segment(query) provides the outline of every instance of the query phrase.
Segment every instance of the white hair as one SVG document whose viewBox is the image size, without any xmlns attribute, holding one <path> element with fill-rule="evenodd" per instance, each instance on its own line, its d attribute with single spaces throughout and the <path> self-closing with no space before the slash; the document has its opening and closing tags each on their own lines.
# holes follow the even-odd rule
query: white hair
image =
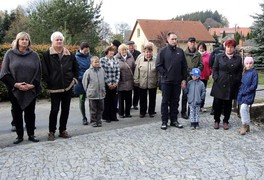
<svg viewBox="0 0 264 180">
<path fill-rule="evenodd" d="M 64 42 L 64 37 L 62 33 L 58 31 L 57 31 L 53 33 L 52 32 L 51 39 L 51 43 L 53 41 L 55 37 L 61 37 Z"/>
</svg>

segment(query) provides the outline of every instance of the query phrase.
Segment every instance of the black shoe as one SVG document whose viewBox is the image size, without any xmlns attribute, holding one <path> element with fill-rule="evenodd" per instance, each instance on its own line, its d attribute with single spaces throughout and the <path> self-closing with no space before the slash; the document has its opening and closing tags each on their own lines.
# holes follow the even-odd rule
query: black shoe
<svg viewBox="0 0 264 180">
<path fill-rule="evenodd" d="M 134 106 L 133 109 L 138 110 L 138 107 L 136 106 Z"/>
<path fill-rule="evenodd" d="M 100 123 L 95 123 L 91 126 L 96 127 L 102 127 L 102 124 Z"/>
<path fill-rule="evenodd" d="M 88 125 L 88 123 L 87 118 L 84 118 L 83 121 L 83 125 Z"/>
<path fill-rule="evenodd" d="M 39 142 L 39 138 L 38 140 L 35 136 L 30 136 L 29 135 L 28 140 L 34 142 Z"/>
<path fill-rule="evenodd" d="M 186 119 L 190 118 L 184 113 L 182 113 L 181 116 L 182 118 Z"/>
<path fill-rule="evenodd" d="M 121 118 L 125 118 L 127 116 L 121 115 L 118 116 Z"/>
<path fill-rule="evenodd" d="M 111 121 L 118 121 L 120 120 L 116 118 Z"/>
<path fill-rule="evenodd" d="M 104 122 L 108 123 L 111 123 L 111 120 L 107 120 Z"/>
<path fill-rule="evenodd" d="M 145 116 L 145 114 L 140 114 L 140 118 L 144 118 Z"/>
<path fill-rule="evenodd" d="M 133 117 L 131 115 L 126 115 L 125 117 L 129 118 Z"/>
<path fill-rule="evenodd" d="M 16 138 L 16 140 L 12 143 L 14 144 L 18 144 L 22 142 L 23 140 L 23 138 Z"/>
<path fill-rule="evenodd" d="M 167 124 L 166 123 L 162 123 L 161 128 L 162 130 L 166 130 L 167 128 Z"/>
<path fill-rule="evenodd" d="M 172 126 L 179 128 L 183 128 L 183 125 L 181 124 L 177 121 L 173 122 L 169 125 Z"/>
<path fill-rule="evenodd" d="M 12 125 L 11 131 L 14 132 L 16 132 L 16 126 Z"/>
<path fill-rule="evenodd" d="M 149 114 L 149 117 L 153 118 L 154 116 L 154 114 Z"/>
</svg>

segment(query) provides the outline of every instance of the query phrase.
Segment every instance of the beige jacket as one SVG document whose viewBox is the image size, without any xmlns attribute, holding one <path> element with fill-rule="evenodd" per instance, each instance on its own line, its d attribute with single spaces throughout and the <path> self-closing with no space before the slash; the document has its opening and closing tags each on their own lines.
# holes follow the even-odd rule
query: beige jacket
<svg viewBox="0 0 264 180">
<path fill-rule="evenodd" d="M 135 85 L 140 85 L 138 86 L 142 89 L 148 89 L 157 88 L 158 80 L 158 73 L 156 70 L 156 64 L 155 66 L 156 61 L 156 57 L 154 55 L 150 61 L 148 61 L 146 60 L 143 55 L 137 58 L 135 71 L 134 74 L 134 81 Z"/>
</svg>

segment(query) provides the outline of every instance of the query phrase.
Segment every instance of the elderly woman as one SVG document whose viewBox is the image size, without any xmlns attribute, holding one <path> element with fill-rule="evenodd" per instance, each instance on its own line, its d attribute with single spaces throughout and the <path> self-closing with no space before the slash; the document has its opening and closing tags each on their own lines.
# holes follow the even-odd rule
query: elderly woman
<svg viewBox="0 0 264 180">
<path fill-rule="evenodd" d="M 51 104 L 51 109 L 49 117 L 49 128 L 48 141 L 55 141 L 55 134 L 57 122 L 57 116 L 61 105 L 61 110 L 59 130 L 59 137 L 66 138 L 70 138 L 70 136 L 66 130 L 70 107 L 71 98 L 72 94 L 72 89 L 77 80 L 75 79 L 78 75 L 77 64 L 75 56 L 67 49 L 63 46 L 64 37 L 62 33 L 57 31 L 51 35 L 51 40 L 52 44 L 50 48 L 43 54 L 43 60 L 42 64 L 43 70 L 43 78 L 47 84 L 48 91 L 50 92 Z"/>
<path fill-rule="evenodd" d="M 26 124 L 26 128 L 28 136 L 28 140 L 34 142 L 39 142 L 39 140 L 35 138 L 34 134 L 35 124 L 35 111 L 36 99 L 37 95 L 41 92 L 40 79 L 41 81 L 41 65 L 39 57 L 36 52 L 30 49 L 31 42 L 29 34 L 25 32 L 21 32 L 17 34 L 17 35 L 13 45 L 13 48 L 7 51 L 5 55 L 3 60 L 2 69 L 0 74 L 0 78 L 6 85 L 9 91 L 10 100 L 12 104 L 13 117 L 15 122 L 17 137 L 13 144 L 17 144 L 23 141 L 24 130 L 23 125 L 23 111 L 24 113 L 24 119 Z"/>
<path fill-rule="evenodd" d="M 121 44 L 118 48 L 118 52 L 115 57 L 119 62 L 120 72 L 120 77 L 118 85 L 118 89 L 119 115 L 122 118 L 128 117 L 128 118 L 132 117 L 130 113 L 130 111 L 132 103 L 132 96 L 133 82 L 133 78 L 135 66 L 135 64 L 133 56 L 128 51 L 127 45 L 125 44 Z"/>
<path fill-rule="evenodd" d="M 237 98 L 238 91 L 242 75 L 243 66 L 241 57 L 235 53 L 236 41 L 232 39 L 225 41 L 225 52 L 216 56 L 213 66 L 213 77 L 214 81 L 213 86 L 211 92 L 211 96 L 215 97 L 213 106 L 214 110 L 214 118 L 215 122 L 214 125 L 214 129 L 219 129 L 220 117 L 223 109 L 224 113 L 223 125 L 224 131 L 229 129 L 228 123 L 230 117 L 232 106 L 232 100 Z"/>
<path fill-rule="evenodd" d="M 144 46 L 144 50 L 143 55 L 142 55 L 138 57 L 136 62 L 137 62 L 134 75 L 134 84 L 139 87 L 140 101 L 140 116 L 141 118 L 145 117 L 147 111 L 148 110 L 148 113 L 150 117 L 154 117 L 155 112 L 156 100 L 157 85 L 158 79 L 158 73 L 155 66 L 156 61 L 156 57 L 153 56 L 153 44 L 149 43 L 148 43 Z M 149 103 L 148 103 L 147 102 L 147 96 L 149 93 Z M 147 110 L 147 103 L 148 104 L 148 108 Z"/>
</svg>

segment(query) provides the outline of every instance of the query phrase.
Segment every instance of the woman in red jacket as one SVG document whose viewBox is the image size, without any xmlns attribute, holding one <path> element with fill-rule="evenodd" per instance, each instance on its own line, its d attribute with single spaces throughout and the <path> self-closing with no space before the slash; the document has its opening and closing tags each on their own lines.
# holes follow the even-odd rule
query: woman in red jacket
<svg viewBox="0 0 264 180">
<path fill-rule="evenodd" d="M 212 71 L 211 67 L 209 65 L 210 54 L 207 52 L 207 48 L 204 42 L 200 42 L 197 47 L 199 53 L 201 54 L 202 58 L 203 65 L 204 67 L 201 73 L 200 79 L 204 84 L 206 89 L 207 86 L 207 83 L 209 79 L 210 74 L 211 76 Z M 206 109 L 204 108 L 205 100 L 204 98 L 203 100 L 200 107 L 201 108 L 200 110 L 204 112 L 206 112 Z"/>
</svg>

